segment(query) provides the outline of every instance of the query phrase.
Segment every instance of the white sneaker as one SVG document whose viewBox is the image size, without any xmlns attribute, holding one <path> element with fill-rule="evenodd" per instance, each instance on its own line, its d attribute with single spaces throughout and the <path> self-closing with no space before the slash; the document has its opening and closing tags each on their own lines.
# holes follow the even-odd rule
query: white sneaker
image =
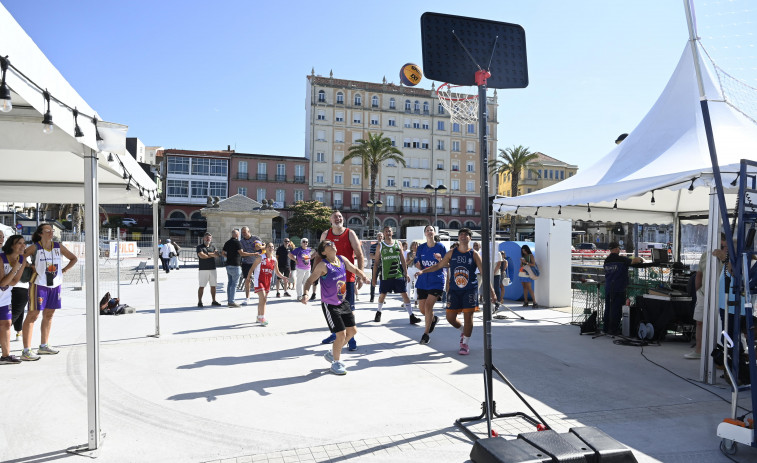
<svg viewBox="0 0 757 463">
<path fill-rule="evenodd" d="M 59 350 L 55 349 L 48 345 L 40 345 L 38 349 L 37 350 L 37 354 L 40 355 L 54 355 L 59 353 Z"/>
<path fill-rule="evenodd" d="M 684 358 L 689 359 L 700 359 L 701 357 L 701 353 L 695 350 L 692 350 L 692 351 L 684 355 Z"/>
<path fill-rule="evenodd" d="M 241 305 L 246 306 L 249 304 L 249 299 L 247 298 L 245 298 Z"/>
</svg>

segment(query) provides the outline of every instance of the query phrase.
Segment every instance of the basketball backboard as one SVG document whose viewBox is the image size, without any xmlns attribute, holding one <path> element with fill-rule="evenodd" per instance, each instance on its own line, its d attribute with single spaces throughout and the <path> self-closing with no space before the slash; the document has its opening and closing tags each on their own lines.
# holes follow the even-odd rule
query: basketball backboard
<svg viewBox="0 0 757 463">
<path fill-rule="evenodd" d="M 489 88 L 525 88 L 528 84 L 525 31 L 520 25 L 481 19 L 427 12 L 421 16 L 421 25 L 423 56 L 423 70 L 426 78 L 456 85 L 469 86 L 476 85 L 475 72 L 479 70 L 477 64 L 483 69 L 492 72 L 486 83 Z"/>
</svg>

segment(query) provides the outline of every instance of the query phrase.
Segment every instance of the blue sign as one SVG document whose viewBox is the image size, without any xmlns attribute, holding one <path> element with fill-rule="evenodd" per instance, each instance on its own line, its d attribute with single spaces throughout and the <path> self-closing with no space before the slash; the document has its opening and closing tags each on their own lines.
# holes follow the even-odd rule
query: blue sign
<svg viewBox="0 0 757 463">
<path fill-rule="evenodd" d="M 22 230 L 23 227 L 22 224 L 18 223 L 20 224 L 16 224 L 16 229 L 18 230 Z"/>
</svg>

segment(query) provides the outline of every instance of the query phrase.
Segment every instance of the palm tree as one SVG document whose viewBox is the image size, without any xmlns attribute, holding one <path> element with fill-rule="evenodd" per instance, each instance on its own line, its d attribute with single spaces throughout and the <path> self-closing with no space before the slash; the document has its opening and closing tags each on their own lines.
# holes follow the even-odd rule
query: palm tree
<svg viewBox="0 0 757 463">
<path fill-rule="evenodd" d="M 539 172 L 533 169 L 528 165 L 533 161 L 538 159 L 538 154 L 530 152 L 529 148 L 519 145 L 508 148 L 499 150 L 499 155 L 490 161 L 489 165 L 490 171 L 498 175 L 504 175 L 508 172 L 511 176 L 511 188 L 512 196 L 518 196 L 519 178 L 522 170 L 535 173 L 539 177 Z M 511 241 L 516 235 L 516 216 L 512 214 L 511 221 L 510 235 Z"/>
<path fill-rule="evenodd" d="M 404 155 L 400 150 L 393 146 L 390 138 L 384 137 L 383 132 L 379 134 L 368 134 L 368 139 L 358 139 L 354 145 L 350 146 L 348 154 L 342 160 L 343 164 L 354 158 L 361 158 L 364 172 L 364 178 L 370 178 L 370 201 L 375 202 L 375 195 L 376 183 L 380 167 L 383 162 L 391 160 L 396 162 L 405 167 Z M 371 209 L 369 230 L 373 230 L 375 218 L 375 205 Z"/>
</svg>

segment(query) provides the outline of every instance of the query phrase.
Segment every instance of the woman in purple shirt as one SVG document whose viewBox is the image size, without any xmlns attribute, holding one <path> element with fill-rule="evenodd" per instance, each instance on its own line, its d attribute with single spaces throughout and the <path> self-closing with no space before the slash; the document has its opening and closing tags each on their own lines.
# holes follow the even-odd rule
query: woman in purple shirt
<svg viewBox="0 0 757 463">
<path fill-rule="evenodd" d="M 331 372 L 338 375 L 346 375 L 346 368 L 340 357 L 343 346 L 356 334 L 355 319 L 349 303 L 346 298 L 347 271 L 358 275 L 366 285 L 368 280 L 365 274 L 346 259 L 337 255 L 336 245 L 331 241 L 325 240 L 318 244 L 317 251 L 322 260 L 318 263 L 305 283 L 304 290 L 300 300 L 301 304 L 307 304 L 309 290 L 313 283 L 320 278 L 321 294 L 321 306 L 329 328 L 336 338 L 332 346 L 332 350 L 326 353 L 324 357 L 331 365 Z"/>
</svg>

